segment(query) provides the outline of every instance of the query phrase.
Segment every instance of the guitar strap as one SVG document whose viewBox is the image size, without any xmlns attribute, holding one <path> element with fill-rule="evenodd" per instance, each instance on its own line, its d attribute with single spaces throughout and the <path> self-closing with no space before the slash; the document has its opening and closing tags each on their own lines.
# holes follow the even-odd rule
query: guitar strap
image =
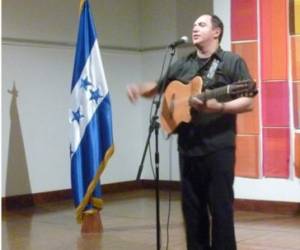
<svg viewBox="0 0 300 250">
<path fill-rule="evenodd" d="M 216 83 L 215 74 L 216 72 L 220 63 L 220 61 L 218 58 L 214 57 L 212 57 L 207 63 L 207 64 L 201 68 L 206 68 L 206 65 L 210 65 L 207 71 L 203 71 L 202 77 L 204 85 L 204 89 L 208 88 L 214 85 L 215 81 Z M 198 124 L 205 119 L 210 119 L 208 118 L 204 118 L 201 112 L 198 112 L 193 109 L 191 109 L 191 114 L 192 118 L 191 122 L 196 125 Z M 210 115 L 211 117 L 213 116 L 211 115 Z"/>
<path fill-rule="evenodd" d="M 217 70 L 218 66 L 220 61 L 216 58 L 215 57 L 212 61 L 212 62 L 206 76 L 208 78 L 206 79 L 212 80 L 214 78 L 216 70 Z"/>
<path fill-rule="evenodd" d="M 207 72 L 204 76 L 204 86 L 205 88 L 209 87 L 213 85 L 215 81 L 215 74 L 220 62 L 220 60 L 216 58 L 215 58 L 211 60 L 210 66 Z"/>
</svg>

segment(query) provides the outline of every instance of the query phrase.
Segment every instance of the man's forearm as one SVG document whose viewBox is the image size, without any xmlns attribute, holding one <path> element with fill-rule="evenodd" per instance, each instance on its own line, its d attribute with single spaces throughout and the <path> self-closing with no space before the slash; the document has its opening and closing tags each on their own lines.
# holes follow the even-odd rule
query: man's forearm
<svg viewBox="0 0 300 250">
<path fill-rule="evenodd" d="M 150 97 L 154 96 L 157 92 L 157 83 L 153 81 L 149 81 L 151 82 L 148 82 L 138 85 L 140 95 L 144 97 Z"/>
<path fill-rule="evenodd" d="M 240 97 L 240 98 L 227 102 L 223 103 L 223 105 L 222 109 L 223 113 L 230 113 L 235 114 L 247 112 L 252 111 L 253 107 L 253 98 L 249 97 Z"/>
</svg>

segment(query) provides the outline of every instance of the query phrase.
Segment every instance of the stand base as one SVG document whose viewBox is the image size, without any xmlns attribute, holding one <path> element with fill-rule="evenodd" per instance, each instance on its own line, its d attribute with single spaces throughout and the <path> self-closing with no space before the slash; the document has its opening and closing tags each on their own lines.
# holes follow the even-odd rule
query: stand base
<svg viewBox="0 0 300 250">
<path fill-rule="evenodd" d="M 100 212 L 97 210 L 93 210 L 92 212 L 88 212 L 84 213 L 81 229 L 81 233 L 84 234 L 97 233 L 101 233 L 103 232 L 103 228 L 101 219 Z"/>
</svg>

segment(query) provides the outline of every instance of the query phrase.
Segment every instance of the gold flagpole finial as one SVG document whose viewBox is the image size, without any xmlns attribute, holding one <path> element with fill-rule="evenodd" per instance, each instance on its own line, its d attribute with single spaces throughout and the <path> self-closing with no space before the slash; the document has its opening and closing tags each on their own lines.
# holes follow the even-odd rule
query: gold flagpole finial
<svg viewBox="0 0 300 250">
<path fill-rule="evenodd" d="M 80 0 L 79 8 L 79 12 L 81 12 L 82 7 L 85 1 L 86 0 Z"/>
</svg>

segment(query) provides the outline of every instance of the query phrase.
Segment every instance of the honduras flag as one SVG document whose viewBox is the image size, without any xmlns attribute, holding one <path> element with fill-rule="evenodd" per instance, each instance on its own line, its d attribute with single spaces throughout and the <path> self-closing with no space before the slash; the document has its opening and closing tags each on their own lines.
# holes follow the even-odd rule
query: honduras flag
<svg viewBox="0 0 300 250">
<path fill-rule="evenodd" d="M 71 164 L 71 178 L 74 201 L 76 208 L 76 218 L 79 223 L 82 221 L 83 213 L 86 212 L 90 213 L 101 209 L 103 203 L 101 198 L 102 194 L 100 183 L 100 177 L 106 165 L 114 150 L 113 141 L 111 106 L 109 94 L 97 39 L 95 27 L 90 9 L 88 0 L 83 0 L 81 6 L 79 28 L 77 40 L 76 51 L 71 90 L 71 108 L 69 118 L 71 129 L 71 142 L 70 146 Z"/>
</svg>

